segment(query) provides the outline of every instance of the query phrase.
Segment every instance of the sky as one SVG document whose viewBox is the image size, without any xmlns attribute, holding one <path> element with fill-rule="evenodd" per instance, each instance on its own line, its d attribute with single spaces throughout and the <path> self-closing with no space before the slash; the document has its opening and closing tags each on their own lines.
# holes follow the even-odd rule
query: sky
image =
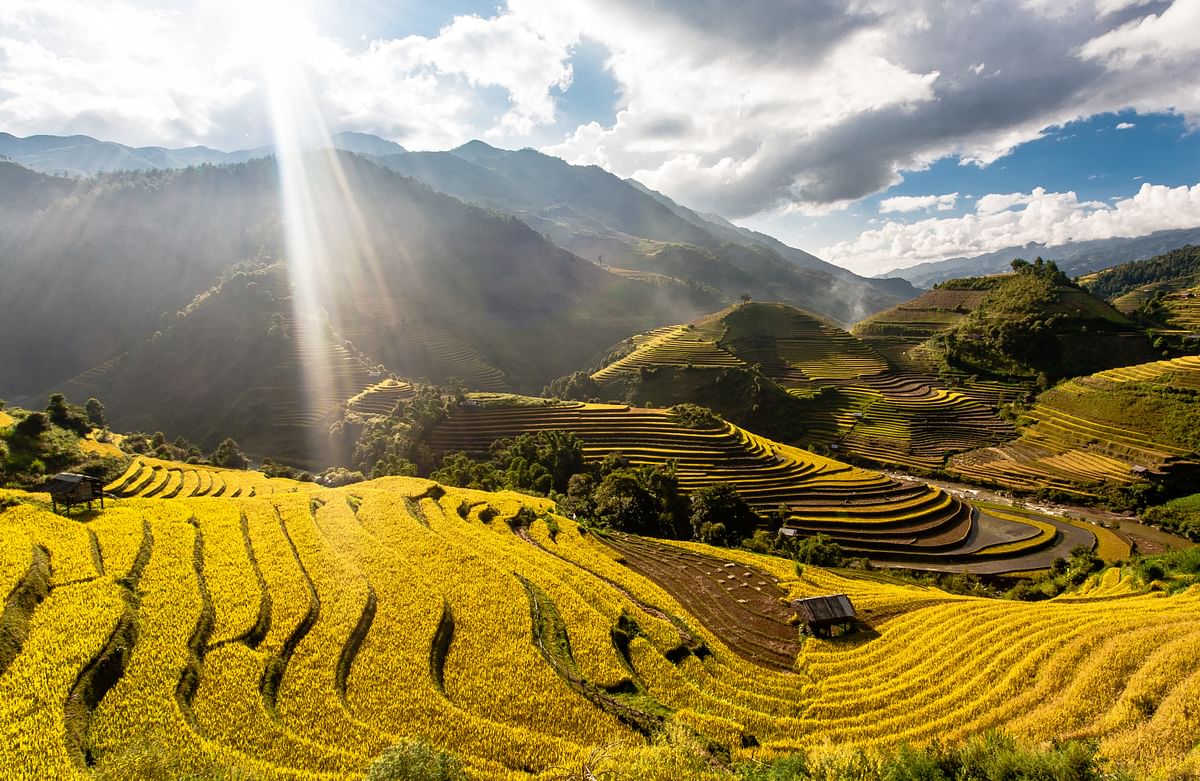
<svg viewBox="0 0 1200 781">
<path fill-rule="evenodd" d="M 17 135 L 81 133 L 132 145 L 205 146 L 228 150 L 265 145 L 273 139 L 269 62 L 280 65 L 330 131 L 367 131 L 416 149 L 449 149 L 476 137 L 503 148 L 532 147 L 579 164 L 594 164 L 644 183 L 701 212 L 713 212 L 864 274 L 1017 245 L 1138 235 L 1200 222 L 1200 0 L 1019 0 L 943 3 L 926 0 L 514 0 L 483 2 L 464 0 L 1 0 L 0 5 L 0 129 Z"/>
</svg>

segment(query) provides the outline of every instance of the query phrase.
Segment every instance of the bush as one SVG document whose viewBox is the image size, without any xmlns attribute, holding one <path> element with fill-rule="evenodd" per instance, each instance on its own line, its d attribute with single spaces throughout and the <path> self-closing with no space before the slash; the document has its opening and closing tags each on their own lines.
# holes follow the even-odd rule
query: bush
<svg viewBox="0 0 1200 781">
<path fill-rule="evenodd" d="M 818 534 L 812 537 L 806 538 L 795 545 L 793 552 L 793 557 L 798 563 L 824 567 L 835 567 L 842 566 L 845 560 L 840 546 L 827 535 L 823 534 Z"/>
<path fill-rule="evenodd" d="M 403 741 L 384 751 L 369 767 L 366 776 L 366 781 L 468 781 L 460 759 L 450 753 L 435 747 L 419 739 Z"/>
<path fill-rule="evenodd" d="M 249 461 L 236 442 L 231 438 L 225 438 L 213 452 L 210 459 L 213 464 L 220 467 L 232 469 L 246 469 L 249 465 Z"/>
</svg>

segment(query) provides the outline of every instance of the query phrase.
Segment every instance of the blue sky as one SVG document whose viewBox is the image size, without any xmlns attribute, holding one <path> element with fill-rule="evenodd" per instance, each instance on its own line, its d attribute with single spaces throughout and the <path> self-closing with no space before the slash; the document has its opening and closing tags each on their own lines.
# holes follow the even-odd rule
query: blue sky
<svg viewBox="0 0 1200 781">
<path fill-rule="evenodd" d="M 527 146 L 637 179 L 700 211 L 713 211 L 864 273 L 1018 244 L 1127 235 L 1200 224 L 1200 94 L 1194 89 L 1200 64 L 1200 0 L 990 0 L 949 6 L 930 0 L 879 0 L 852 6 L 833 0 L 748 4 L 731 0 L 497 0 L 490 2 L 390 0 L 6 0 L 0 22 L 0 129 L 15 133 L 83 133 L 126 143 L 244 148 L 271 142 L 282 105 L 316 111 L 327 129 L 371 132 L 416 149 L 447 149 L 476 137 L 507 149 Z"/>
</svg>

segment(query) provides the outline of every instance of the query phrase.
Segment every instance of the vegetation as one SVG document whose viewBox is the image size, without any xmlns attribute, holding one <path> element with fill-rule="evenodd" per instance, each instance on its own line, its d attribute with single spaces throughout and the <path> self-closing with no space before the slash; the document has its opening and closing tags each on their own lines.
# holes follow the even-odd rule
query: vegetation
<svg viewBox="0 0 1200 781">
<path fill-rule="evenodd" d="M 955 595 L 865 571 L 827 569 L 731 548 L 590 535 L 542 500 L 452 488 L 413 478 L 393 477 L 340 488 L 228 498 L 125 499 L 83 524 L 54 515 L 31 493 L 0 513 L 0 588 L 45 581 L 45 598 L 27 609 L 12 601 L 4 619 L 24 621 L 20 654 L 0 659 L 0 762 L 14 776 L 66 778 L 304 779 L 341 776 L 504 779 L 523 774 L 615 773 L 619 779 L 1012 778 L 1186 777 L 1194 771 L 1199 596 L 1194 589 L 1145 594 L 1138 578 L 1115 568 L 1090 576 L 1063 598 L 1035 605 Z M 869 631 L 851 638 L 799 640 L 787 601 L 827 593 L 848 593 Z M 1086 726 L 1092 744 L 1069 743 Z"/>
<path fill-rule="evenodd" d="M 126 460 L 120 450 L 110 444 L 112 435 L 100 429 L 94 430 L 84 409 L 68 403 L 62 393 L 51 394 L 45 411 L 30 411 L 17 408 L 6 408 L 0 421 L 0 485 L 32 488 L 56 473 L 66 471 L 80 472 L 106 480 L 120 473 L 125 467 Z"/>
<path fill-rule="evenodd" d="M 1151 357 L 1149 341 L 1116 340 L 1108 334 L 1131 330 L 1132 324 L 1115 310 L 1074 285 L 1054 264 L 1039 257 L 1032 263 L 1018 258 L 1012 262 L 1013 274 L 986 283 L 990 292 L 976 305 L 967 318 L 952 329 L 933 338 L 931 346 L 950 369 L 971 374 L 1034 378 L 1042 388 L 1063 377 L 1070 377 Z"/>
<path fill-rule="evenodd" d="M 1151 507 L 1141 515 L 1144 522 L 1159 525 L 1175 533 L 1200 543 L 1200 493 L 1172 500 L 1163 505 Z"/>
<path fill-rule="evenodd" d="M 1091 275 L 1085 282 L 1087 289 L 1095 295 L 1111 301 L 1137 290 L 1148 286 L 1159 289 L 1186 282 L 1183 286 L 1189 286 L 1200 281 L 1200 246 L 1190 245 L 1151 258 L 1122 264 Z"/>
</svg>

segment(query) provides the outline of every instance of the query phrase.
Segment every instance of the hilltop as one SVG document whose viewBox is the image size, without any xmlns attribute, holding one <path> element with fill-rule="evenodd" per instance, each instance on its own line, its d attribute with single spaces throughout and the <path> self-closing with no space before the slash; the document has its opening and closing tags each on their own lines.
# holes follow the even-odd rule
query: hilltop
<svg viewBox="0 0 1200 781">
<path fill-rule="evenodd" d="M 742 295 L 787 301 L 848 323 L 913 295 L 917 291 L 902 280 L 868 280 L 764 235 L 735 226 L 716 216 L 701 215 L 632 180 L 623 180 L 596 166 L 576 166 L 530 149 L 507 151 L 474 140 L 454 150 L 390 155 L 379 159 L 382 164 L 465 201 L 511 213 L 564 248 L 603 265 L 627 273 L 654 274 L 698 283 L 716 289 L 730 302 Z"/>
<path fill-rule="evenodd" d="M 577 399 L 598 398 L 664 405 L 692 402 L 707 406 L 738 424 L 789 443 L 875 463 L 929 470 L 941 468 L 948 454 L 996 443 L 1014 434 L 1010 426 L 997 417 L 994 408 L 1002 398 L 1014 398 L 1021 389 L 991 382 L 961 381 L 953 389 L 926 367 L 902 365 L 826 319 L 786 305 L 751 302 L 732 307 L 709 317 L 636 336 L 622 344 L 584 380 L 580 375 L 564 378 L 547 389 L 549 393 Z"/>
<path fill-rule="evenodd" d="M 1099 761 L 1083 745 L 1059 747 L 1077 769 L 1103 760 L 1107 768 L 1180 777 L 1194 772 L 1196 646 L 1200 603 L 1194 589 L 1170 596 L 1145 592 L 1133 573 L 1112 569 L 1056 601 L 1034 605 L 959 596 L 861 571 L 802 567 L 773 556 L 590 532 L 535 499 L 441 487 L 426 480 L 392 478 L 331 491 L 297 483 L 254 498 L 127 499 L 76 520 L 50 514 L 41 495 L 6 491 L 0 518 L 0 570 L 7 592 L 37 596 L 9 602 L 4 628 L 17 627 L 18 645 L 0 655 L 0 762 L 22 777 L 88 778 L 246 774 L 265 779 L 356 779 L 394 743 L 393 766 L 438 752 L 476 779 L 533 779 L 583 765 L 641 779 L 758 779 L 765 763 L 795 768 L 794 752 L 808 751 L 807 765 L 835 775 L 849 762 L 880 775 L 899 743 L 938 741 L 948 750 L 1000 726 L 1027 747 L 1076 737 L 1098 740 Z M 799 638 L 788 599 L 846 593 L 858 609 L 861 631 L 843 639 Z M 1018 747 L 995 736 L 966 750 L 1013 757 Z"/>
<path fill-rule="evenodd" d="M 1055 380 L 1159 358 L 1144 334 L 1123 314 L 1070 281 L 1054 264 L 1038 258 L 1035 262 L 1013 261 L 1015 273 L 947 281 L 918 298 L 856 324 L 854 333 L 885 350 L 893 360 L 946 373 L 1045 386 Z"/>
</svg>

